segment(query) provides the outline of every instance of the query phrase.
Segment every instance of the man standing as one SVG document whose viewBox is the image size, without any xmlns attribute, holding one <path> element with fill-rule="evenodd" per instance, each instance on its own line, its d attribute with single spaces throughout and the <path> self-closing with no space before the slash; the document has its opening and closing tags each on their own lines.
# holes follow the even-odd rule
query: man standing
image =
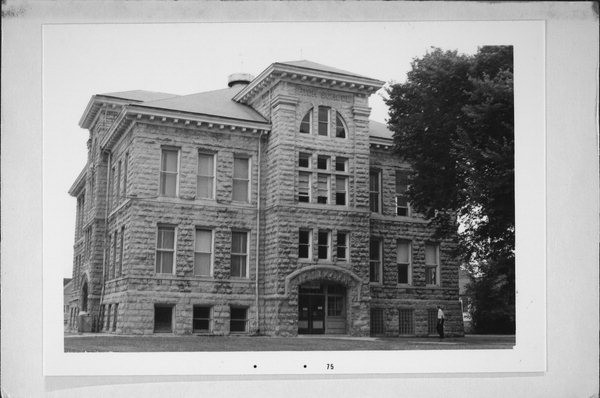
<svg viewBox="0 0 600 398">
<path fill-rule="evenodd" d="M 445 338 L 444 337 L 444 320 L 445 318 L 444 313 L 441 306 L 438 305 L 437 324 L 437 331 L 441 339 Z"/>
</svg>

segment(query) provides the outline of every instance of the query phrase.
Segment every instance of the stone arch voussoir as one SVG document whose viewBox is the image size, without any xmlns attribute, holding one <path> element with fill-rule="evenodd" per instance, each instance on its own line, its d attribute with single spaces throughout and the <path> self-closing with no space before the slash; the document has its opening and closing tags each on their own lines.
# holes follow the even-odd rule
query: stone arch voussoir
<svg viewBox="0 0 600 398">
<path fill-rule="evenodd" d="M 311 281 L 323 281 L 334 282 L 345 286 L 348 288 L 353 288 L 357 289 L 357 297 L 360 302 L 361 298 L 361 286 L 362 282 L 361 278 L 351 271 L 337 266 L 321 265 L 316 265 L 302 268 L 293 272 L 286 277 L 285 284 L 285 295 L 289 298 L 290 293 L 296 290 L 298 286 Z"/>
</svg>

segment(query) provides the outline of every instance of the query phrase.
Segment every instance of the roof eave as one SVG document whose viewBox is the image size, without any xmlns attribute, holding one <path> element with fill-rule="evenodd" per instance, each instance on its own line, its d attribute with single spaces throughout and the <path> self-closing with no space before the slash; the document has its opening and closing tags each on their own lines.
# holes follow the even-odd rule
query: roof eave
<svg viewBox="0 0 600 398">
<path fill-rule="evenodd" d="M 69 189 L 68 192 L 71 196 L 75 197 L 79 195 L 80 191 L 81 192 L 85 185 L 85 179 L 87 172 L 88 165 L 86 164 L 75 180 L 72 185 Z"/>
<path fill-rule="evenodd" d="M 88 103 L 79 121 L 79 126 L 86 129 L 90 127 L 91 120 L 93 120 L 93 117 L 89 117 L 89 115 L 92 111 L 92 109 L 94 106 L 96 102 L 96 95 L 93 95 L 88 102 Z"/>
<path fill-rule="evenodd" d="M 371 136 L 373 135 L 369 136 L 369 142 L 371 146 L 376 146 L 374 147 L 378 148 L 388 149 L 394 146 L 394 142 L 392 138 L 388 138 L 377 136 Z"/>
<path fill-rule="evenodd" d="M 113 109 L 118 106 L 125 106 L 132 102 L 141 102 L 136 100 L 128 100 L 115 97 L 107 96 L 101 94 L 97 94 L 92 96 L 79 122 L 79 127 L 86 129 L 90 129 L 93 125 L 96 118 L 98 110 L 109 103 Z"/>
<path fill-rule="evenodd" d="M 171 123 L 178 124 L 182 127 L 193 125 L 198 127 L 204 124 L 212 128 L 213 126 L 222 130 L 226 125 L 231 129 L 239 128 L 243 131 L 271 131 L 271 123 L 223 117 L 215 115 L 207 115 L 203 114 L 148 107 L 137 105 L 130 105 L 125 106 L 109 130 L 100 144 L 101 150 L 111 150 L 113 146 L 118 140 L 124 131 L 128 130 L 138 121 L 149 122 L 147 121 L 166 122 L 169 118 Z M 145 117 L 150 119 L 143 119 Z"/>
<path fill-rule="evenodd" d="M 256 78 L 245 87 L 232 98 L 234 101 L 243 102 L 245 97 L 254 90 L 266 84 L 271 74 L 279 73 L 279 78 L 290 76 L 293 80 L 295 75 L 299 82 L 307 81 L 299 76 L 309 76 L 313 79 L 319 79 L 335 83 L 340 85 L 337 88 L 349 90 L 365 91 L 372 93 L 380 89 L 386 82 L 365 77 L 315 69 L 279 63 L 273 63 Z"/>
</svg>

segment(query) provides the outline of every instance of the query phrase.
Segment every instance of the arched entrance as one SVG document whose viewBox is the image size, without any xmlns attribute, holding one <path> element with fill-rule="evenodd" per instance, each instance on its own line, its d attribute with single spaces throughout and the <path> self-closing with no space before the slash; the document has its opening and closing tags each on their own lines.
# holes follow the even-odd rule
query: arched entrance
<svg viewBox="0 0 600 398">
<path fill-rule="evenodd" d="M 88 279 L 84 280 L 81 292 L 81 300 L 80 311 L 85 312 L 89 311 L 88 310 L 88 285 L 87 280 Z"/>
<path fill-rule="evenodd" d="M 306 282 L 298 287 L 298 334 L 345 334 L 346 332 L 347 294 L 345 286 L 339 284 L 323 281 Z"/>
<path fill-rule="evenodd" d="M 297 322 L 292 333 L 307 334 L 340 334 L 363 335 L 365 326 L 361 320 L 367 308 L 368 300 L 363 300 L 363 282 L 361 278 L 349 269 L 332 265 L 311 265 L 300 268 L 286 276 L 285 283 L 285 294 L 291 305 L 288 309 L 290 317 L 292 311 L 295 312 Z"/>
</svg>

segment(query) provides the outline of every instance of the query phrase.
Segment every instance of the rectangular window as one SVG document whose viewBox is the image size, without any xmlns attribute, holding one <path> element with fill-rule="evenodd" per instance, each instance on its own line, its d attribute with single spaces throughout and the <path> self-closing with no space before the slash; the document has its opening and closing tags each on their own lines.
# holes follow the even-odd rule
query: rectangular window
<svg viewBox="0 0 600 398">
<path fill-rule="evenodd" d="M 384 314 L 383 309 L 372 308 L 371 311 L 370 324 L 370 329 L 371 335 L 380 335 L 384 334 Z"/>
<path fill-rule="evenodd" d="M 330 190 L 330 183 L 331 179 L 330 175 L 324 174 L 318 174 L 318 184 L 317 203 L 323 204 L 327 204 L 329 202 Z"/>
<path fill-rule="evenodd" d="M 118 304 L 114 304 L 113 307 L 113 317 L 112 330 L 113 332 L 116 331 L 117 326 L 118 314 Z"/>
<path fill-rule="evenodd" d="M 105 318 L 106 309 L 104 304 L 103 303 L 100 307 L 100 312 L 99 323 L 98 327 L 100 331 L 104 330 Z M 73 312 L 72 310 L 71 312 Z"/>
<path fill-rule="evenodd" d="M 177 192 L 178 184 L 179 150 L 175 149 L 163 149 L 161 157 L 160 186 L 160 195 L 170 197 L 177 197 Z"/>
<path fill-rule="evenodd" d="M 92 228 L 90 225 L 85 231 L 85 248 L 84 259 L 90 259 L 92 254 L 92 241 L 91 243 L 92 235 Z"/>
<path fill-rule="evenodd" d="M 231 277 L 237 277 L 246 278 L 248 277 L 247 272 L 247 243 L 248 237 L 246 232 L 232 232 L 231 266 Z"/>
<path fill-rule="evenodd" d="M 330 258 L 330 231 L 325 231 L 319 230 L 318 235 L 318 259 L 322 259 L 326 260 Z"/>
<path fill-rule="evenodd" d="M 247 308 L 231 307 L 230 310 L 230 332 L 247 332 Z"/>
<path fill-rule="evenodd" d="M 298 201 L 301 202 L 310 203 L 310 198 L 312 178 L 312 174 L 308 172 L 299 172 L 298 187 Z"/>
<path fill-rule="evenodd" d="M 106 327 L 105 329 L 107 332 L 110 331 L 111 325 L 111 315 L 112 305 L 110 304 L 108 305 L 107 316 Z"/>
<path fill-rule="evenodd" d="M 318 134 L 322 136 L 328 136 L 329 134 L 329 116 L 330 110 L 328 107 L 320 106 L 318 108 Z"/>
<path fill-rule="evenodd" d="M 311 154 L 307 153 L 300 152 L 299 155 L 299 161 L 298 166 L 304 168 L 310 168 L 310 164 Z"/>
<path fill-rule="evenodd" d="M 337 246 L 336 244 L 337 252 L 337 259 L 340 261 L 347 261 L 348 259 L 348 233 L 344 232 L 338 232 L 337 235 Z"/>
<path fill-rule="evenodd" d="M 382 267 L 381 258 L 381 241 L 378 239 L 370 239 L 370 282 L 381 283 L 381 271 Z"/>
<path fill-rule="evenodd" d="M 154 333 L 168 333 L 172 332 L 173 308 L 174 306 L 171 304 L 155 304 L 154 309 Z"/>
<path fill-rule="evenodd" d="M 328 295 L 327 298 L 327 316 L 342 316 L 343 312 L 344 297 L 342 296 L 334 296 Z"/>
<path fill-rule="evenodd" d="M 81 237 L 84 220 L 84 202 L 85 204 L 84 193 L 77 198 L 77 209 L 76 230 L 76 235 L 78 238 Z"/>
<path fill-rule="evenodd" d="M 312 235 L 310 230 L 301 229 L 299 232 L 299 240 L 298 253 L 298 257 L 302 259 L 309 259 L 312 257 L 311 252 L 311 240 L 312 242 L 311 235 Z"/>
<path fill-rule="evenodd" d="M 236 157 L 234 158 L 233 181 L 233 201 L 244 202 L 249 202 L 249 165 L 250 159 L 248 158 Z"/>
<path fill-rule="evenodd" d="M 411 247 L 410 242 L 406 241 L 399 240 L 397 243 L 397 260 L 398 280 L 398 284 L 411 284 Z"/>
<path fill-rule="evenodd" d="M 341 176 L 336 176 L 336 205 L 341 205 L 343 206 L 347 205 L 348 178 Z"/>
<path fill-rule="evenodd" d="M 396 170 L 396 206 L 397 210 L 396 212 L 398 216 L 410 216 L 410 210 L 407 193 L 408 187 L 408 173 L 405 171 Z"/>
<path fill-rule="evenodd" d="M 410 309 L 399 309 L 399 335 L 414 335 L 414 310 Z"/>
<path fill-rule="evenodd" d="M 425 244 L 425 262 L 426 272 L 425 279 L 426 285 L 439 285 L 439 246 L 434 244 Z"/>
<path fill-rule="evenodd" d="M 121 201 L 121 174 L 122 162 L 120 161 L 118 162 L 117 171 L 117 177 L 115 182 L 116 184 L 116 204 L 119 204 Z"/>
<path fill-rule="evenodd" d="M 156 273 L 173 274 L 175 254 L 175 227 L 171 226 L 159 226 L 157 235 L 156 256 Z"/>
<path fill-rule="evenodd" d="M 212 330 L 211 307 L 209 306 L 193 306 L 193 332 L 209 332 Z"/>
<path fill-rule="evenodd" d="M 380 175 L 379 171 L 375 170 L 371 170 L 369 175 L 370 177 L 370 187 L 369 191 L 370 195 L 370 208 L 371 212 L 380 213 L 380 199 L 381 195 L 380 188 Z"/>
<path fill-rule="evenodd" d="M 125 155 L 124 163 L 123 182 L 123 198 L 127 200 L 127 187 L 128 167 L 129 155 L 127 152 Z"/>
<path fill-rule="evenodd" d="M 330 157 L 328 156 L 318 156 L 317 159 L 317 168 L 320 170 L 329 170 L 330 168 Z"/>
<path fill-rule="evenodd" d="M 215 188 L 214 184 L 215 178 L 215 155 L 211 154 L 199 153 L 198 162 L 197 185 L 197 198 L 214 199 L 214 192 Z"/>
<path fill-rule="evenodd" d="M 118 239 L 118 231 L 119 230 L 115 231 L 113 236 L 112 253 L 112 261 L 111 274 L 111 278 L 115 278 L 117 271 L 118 264 L 117 263 L 117 255 L 118 249 L 117 245 Z"/>
<path fill-rule="evenodd" d="M 437 334 L 436 325 L 437 327 L 437 310 L 435 309 L 428 309 L 428 335 Z"/>
<path fill-rule="evenodd" d="M 196 229 L 195 234 L 194 259 L 194 275 L 205 276 L 210 276 L 212 273 L 212 258 L 213 236 L 212 230 L 200 229 Z"/>
<path fill-rule="evenodd" d="M 125 229 L 124 225 L 121 229 L 120 239 L 119 250 L 119 262 L 118 275 L 121 276 L 123 271 L 123 267 L 124 247 L 124 233 Z"/>
<path fill-rule="evenodd" d="M 345 172 L 349 171 L 348 170 L 348 160 L 347 158 L 338 156 L 337 158 L 336 156 L 335 169 L 336 171 Z"/>
<path fill-rule="evenodd" d="M 109 203 L 108 205 L 109 209 L 113 209 L 112 208 L 115 203 L 114 192 L 115 169 L 116 168 L 112 167 L 110 173 L 110 181 L 109 186 L 110 184 L 109 191 L 110 189 L 109 198 Z"/>
</svg>

